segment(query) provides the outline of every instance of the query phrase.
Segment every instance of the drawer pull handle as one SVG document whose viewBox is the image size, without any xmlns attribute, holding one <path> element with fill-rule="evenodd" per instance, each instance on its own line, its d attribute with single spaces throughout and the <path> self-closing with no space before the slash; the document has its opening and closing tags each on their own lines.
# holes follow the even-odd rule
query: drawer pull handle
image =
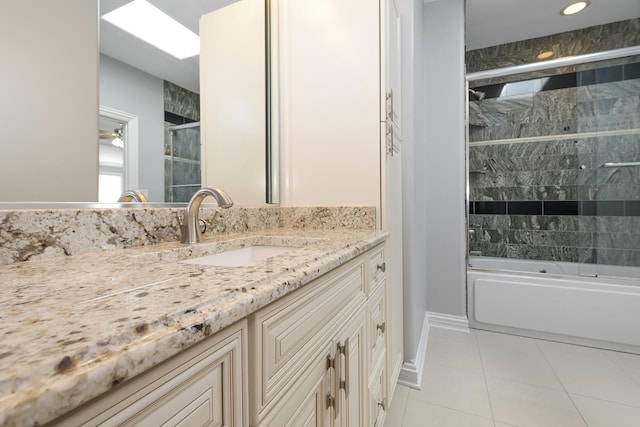
<svg viewBox="0 0 640 427">
<path fill-rule="evenodd" d="M 378 324 L 376 326 L 377 330 L 384 334 L 386 330 L 386 322 L 382 322 L 384 323 Z"/>
<path fill-rule="evenodd" d="M 326 369 L 327 371 L 332 368 L 336 369 L 335 368 L 336 364 L 336 359 L 331 357 L 330 353 L 329 355 L 326 356 Z"/>
<path fill-rule="evenodd" d="M 387 399 L 385 398 L 381 400 L 377 400 L 377 405 L 384 411 L 386 411 Z"/>
<path fill-rule="evenodd" d="M 379 264 L 376 266 L 377 270 L 381 270 L 382 272 L 386 272 L 386 263 L 384 262 L 381 264 Z"/>
<path fill-rule="evenodd" d="M 330 393 L 327 393 L 326 398 L 326 409 L 333 408 L 335 408 L 336 400 Z"/>
<path fill-rule="evenodd" d="M 340 355 L 344 355 L 345 361 L 344 365 L 345 367 L 345 375 L 344 379 L 340 378 L 341 373 L 338 369 L 338 380 L 339 388 L 345 390 L 345 397 L 348 397 L 349 393 L 349 386 L 348 382 L 349 378 L 349 341 L 348 337 L 345 341 L 344 346 L 339 343 L 337 345 L 338 352 L 337 357 L 338 358 L 342 357 Z"/>
</svg>

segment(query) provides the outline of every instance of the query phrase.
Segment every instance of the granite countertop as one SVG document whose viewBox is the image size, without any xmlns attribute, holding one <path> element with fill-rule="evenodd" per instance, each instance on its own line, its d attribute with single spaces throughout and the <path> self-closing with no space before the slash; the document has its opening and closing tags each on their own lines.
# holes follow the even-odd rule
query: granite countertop
<svg viewBox="0 0 640 427">
<path fill-rule="evenodd" d="M 39 425 L 51 420 L 109 390 L 116 385 L 171 357 L 187 347 L 239 320 L 380 243 L 388 237 L 385 232 L 366 230 L 325 230 L 279 228 L 251 233 L 222 235 L 191 246 L 167 243 L 132 249 L 119 249 L 75 256 L 18 263 L 0 267 L 0 281 L 3 295 L 0 302 L 0 334 L 3 338 L 0 350 L 0 425 Z M 218 267 L 180 263 L 185 256 L 198 256 L 221 248 L 232 249 L 254 244 L 273 244 L 300 247 L 292 252 L 244 267 Z"/>
</svg>

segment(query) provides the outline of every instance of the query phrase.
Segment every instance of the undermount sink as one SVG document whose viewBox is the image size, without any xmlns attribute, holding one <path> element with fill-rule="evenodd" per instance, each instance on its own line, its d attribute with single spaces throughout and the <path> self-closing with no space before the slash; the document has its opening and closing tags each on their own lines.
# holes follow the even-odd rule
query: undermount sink
<svg viewBox="0 0 640 427">
<path fill-rule="evenodd" d="M 182 263 L 204 265 L 230 267 L 237 267 L 249 265 L 272 257 L 294 251 L 299 248 L 287 246 L 275 246 L 265 245 L 263 246 L 251 246 L 210 255 L 203 256 L 182 261 Z"/>
</svg>

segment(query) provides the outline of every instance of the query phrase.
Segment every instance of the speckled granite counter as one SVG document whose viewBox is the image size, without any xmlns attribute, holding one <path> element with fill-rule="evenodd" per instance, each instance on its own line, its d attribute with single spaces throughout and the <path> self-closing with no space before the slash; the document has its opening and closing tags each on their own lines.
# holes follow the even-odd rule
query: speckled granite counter
<svg viewBox="0 0 640 427">
<path fill-rule="evenodd" d="M 3 295 L 0 302 L 0 334 L 2 341 L 0 352 L 0 426 L 37 425 L 53 419 L 86 402 L 279 298 L 384 241 L 387 233 L 370 230 L 326 230 L 276 228 L 250 233 L 221 235 L 194 246 L 167 243 L 131 249 L 122 249 L 0 266 L 0 283 Z M 295 251 L 245 267 L 215 267 L 182 263 L 177 261 L 190 253 L 201 255 L 216 245 L 228 249 L 256 243 L 301 246 Z"/>
</svg>

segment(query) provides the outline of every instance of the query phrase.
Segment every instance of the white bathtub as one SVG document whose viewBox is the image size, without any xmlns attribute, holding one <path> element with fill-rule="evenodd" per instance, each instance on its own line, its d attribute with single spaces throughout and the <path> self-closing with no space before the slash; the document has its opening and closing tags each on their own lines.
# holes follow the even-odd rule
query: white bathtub
<svg viewBox="0 0 640 427">
<path fill-rule="evenodd" d="M 468 311 L 470 327 L 558 340 L 574 343 L 640 353 L 640 268 L 601 266 L 556 262 L 516 260 L 482 257 L 470 257 L 467 273 L 468 297 Z"/>
</svg>

